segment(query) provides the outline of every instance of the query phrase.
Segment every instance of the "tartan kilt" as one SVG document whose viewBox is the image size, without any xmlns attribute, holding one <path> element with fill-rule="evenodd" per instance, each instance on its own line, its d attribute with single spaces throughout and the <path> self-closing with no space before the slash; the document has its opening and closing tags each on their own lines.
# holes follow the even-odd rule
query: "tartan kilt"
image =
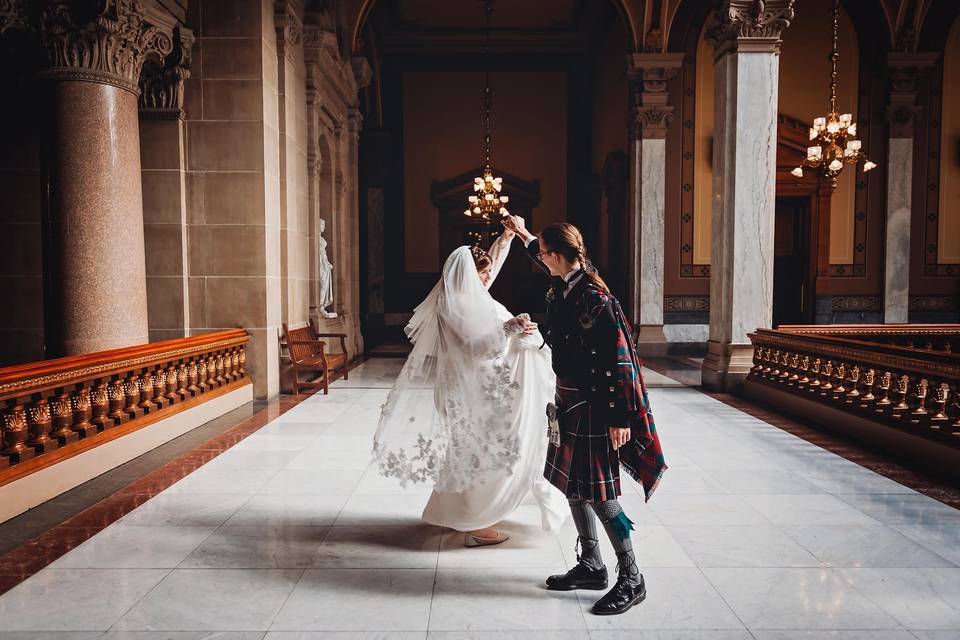
<svg viewBox="0 0 960 640">
<path fill-rule="evenodd" d="M 561 439 L 560 446 L 549 444 L 544 473 L 544 477 L 568 497 L 598 502 L 614 499 L 621 494 L 620 477 L 620 462 L 618 452 L 612 448 L 608 430 L 609 425 L 596 423 L 592 417 L 591 407 L 586 395 L 577 388 L 577 383 L 572 380 L 557 378 L 556 402 Z"/>
</svg>

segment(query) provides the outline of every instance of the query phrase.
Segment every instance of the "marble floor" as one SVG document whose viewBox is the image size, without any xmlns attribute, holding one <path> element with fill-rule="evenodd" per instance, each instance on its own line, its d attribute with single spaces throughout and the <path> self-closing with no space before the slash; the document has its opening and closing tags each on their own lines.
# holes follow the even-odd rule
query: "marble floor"
<svg viewBox="0 0 960 640">
<path fill-rule="evenodd" d="M 628 483 L 621 503 L 638 526 L 634 541 L 650 593 L 646 602 L 621 617 L 596 617 L 588 611 L 598 592 L 548 592 L 542 578 L 573 563 L 575 532 L 569 523 L 554 536 L 538 531 L 536 506 L 524 505 L 503 526 L 513 538 L 498 548 L 464 549 L 461 536 L 419 523 L 425 491 L 400 489 L 369 466 L 369 450 L 380 407 L 402 360 L 374 358 L 333 385 L 329 396 L 315 395 L 285 413 L 1 596 L 0 640 L 94 638 L 151 640 L 217 638 L 313 640 L 330 639 L 498 639 L 776 640 L 825 638 L 879 640 L 960 638 L 960 512 L 661 375 L 649 372 L 652 402 L 670 468 L 652 501 L 645 504 L 636 484 Z M 614 557 L 604 540 L 605 558 Z"/>
</svg>

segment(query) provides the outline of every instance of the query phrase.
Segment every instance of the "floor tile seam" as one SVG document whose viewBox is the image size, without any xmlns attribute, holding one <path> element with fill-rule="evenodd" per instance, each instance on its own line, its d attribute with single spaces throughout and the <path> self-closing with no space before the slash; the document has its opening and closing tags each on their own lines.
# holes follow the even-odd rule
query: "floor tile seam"
<svg viewBox="0 0 960 640">
<path fill-rule="evenodd" d="M 831 568 L 830 570 L 833 575 L 850 589 L 852 589 L 868 602 L 869 602 L 885 615 L 896 623 L 899 627 L 897 630 L 909 631 L 905 625 L 893 614 L 888 612 L 881 604 L 873 599 L 864 591 L 859 588 L 855 584 L 840 573 L 841 569 Z"/>
<path fill-rule="evenodd" d="M 889 525 L 887 526 L 909 540 L 941 558 L 959 568 L 960 568 L 960 562 L 949 559 L 945 557 L 936 550 L 922 541 L 913 538 L 896 528 L 899 526 L 923 526 L 921 525 L 914 525 L 909 524 L 905 525 Z M 959 523 L 947 525 L 948 526 L 954 526 L 960 529 L 960 521 Z M 938 526 L 944 526 L 943 524 Z"/>
<path fill-rule="evenodd" d="M 733 614 L 744 629 L 749 631 L 749 628 L 736 610 L 724 596 L 716 584 L 711 580 L 702 567 L 697 564 L 696 569 L 713 590 L 720 599 L 727 607 L 729 611 Z"/>
<path fill-rule="evenodd" d="M 778 413 L 772 409 L 727 394 L 698 390 L 701 393 L 745 414 L 750 415 L 774 429 L 787 433 L 798 439 L 813 445 L 874 474 L 913 490 L 921 494 L 952 506 L 932 495 L 929 495 L 922 490 L 925 485 L 950 491 L 951 487 L 936 477 L 928 476 L 895 460 L 884 457 L 883 454 L 872 451 L 862 444 L 852 440 L 847 441 L 827 431 L 807 426 L 791 416 Z M 875 465 L 890 465 L 903 472 L 899 479 L 891 476 Z M 784 426 L 771 422 L 745 409 L 751 409 L 759 413 L 766 413 L 783 422 Z M 859 455 L 856 459 L 837 451 L 844 448 L 851 449 Z M 792 429 L 811 432 L 806 435 L 796 434 Z"/>
<path fill-rule="evenodd" d="M 108 632 L 113 630 L 116 624 L 121 620 L 136 606 L 141 602 L 161 584 L 172 573 L 173 569 L 160 569 L 157 571 L 165 571 L 165 573 L 161 579 L 156 582 L 153 586 L 146 590 L 144 594 L 128 607 L 117 617 L 113 621 L 103 632 L 104 636 Z"/>
<path fill-rule="evenodd" d="M 304 579 L 307 572 L 311 569 L 304 568 L 300 570 L 300 574 L 284 597 L 283 602 L 278 606 L 264 632 L 264 638 L 268 632 L 272 631 L 277 619 L 289 601 L 291 596 Z"/>
</svg>

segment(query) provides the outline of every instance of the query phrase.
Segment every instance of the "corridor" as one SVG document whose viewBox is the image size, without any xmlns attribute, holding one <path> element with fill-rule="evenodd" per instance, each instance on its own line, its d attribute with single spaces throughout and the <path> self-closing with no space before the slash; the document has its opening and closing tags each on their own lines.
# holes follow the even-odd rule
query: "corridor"
<svg viewBox="0 0 960 640">
<path fill-rule="evenodd" d="M 588 612 L 599 592 L 548 592 L 542 579 L 573 564 L 575 532 L 569 521 L 556 536 L 540 532 L 536 506 L 523 506 L 503 527 L 512 538 L 500 547 L 464 549 L 461 535 L 425 525 L 418 518 L 427 496 L 423 488 L 404 490 L 378 475 L 369 454 L 380 408 L 402 360 L 369 359 L 324 395 L 306 399 L 0 597 L 0 639 L 165 638 L 243 638 L 493 639 L 534 638 L 778 640 L 791 638 L 950 639 L 960 636 L 960 512 L 650 370 L 646 374 L 669 468 L 653 500 L 645 505 L 636 485 L 628 481 L 622 502 L 638 525 L 634 541 L 650 595 L 644 603 L 622 616 L 596 617 Z M 608 567 L 614 553 L 604 545 Z"/>
</svg>

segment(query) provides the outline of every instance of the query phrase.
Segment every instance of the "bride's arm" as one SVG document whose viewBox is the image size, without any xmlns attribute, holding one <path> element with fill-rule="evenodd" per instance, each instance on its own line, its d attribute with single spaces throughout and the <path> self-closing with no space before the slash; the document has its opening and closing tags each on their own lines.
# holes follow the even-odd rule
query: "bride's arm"
<svg viewBox="0 0 960 640">
<path fill-rule="evenodd" d="M 494 241 L 490 248 L 489 253 L 492 262 L 490 276 L 485 286 L 488 289 L 492 286 L 508 256 L 514 234 L 511 230 L 505 229 L 503 233 Z"/>
</svg>

